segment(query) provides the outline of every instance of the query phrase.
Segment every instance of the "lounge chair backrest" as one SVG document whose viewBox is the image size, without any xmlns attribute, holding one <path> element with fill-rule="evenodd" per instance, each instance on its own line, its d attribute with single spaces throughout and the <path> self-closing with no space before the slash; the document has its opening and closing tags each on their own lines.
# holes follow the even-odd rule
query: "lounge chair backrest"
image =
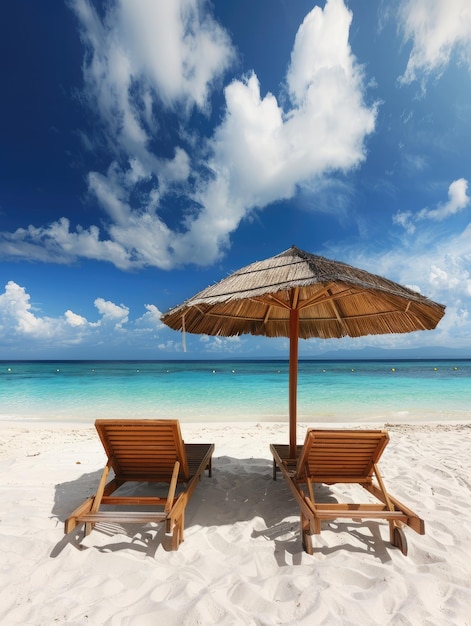
<svg viewBox="0 0 471 626">
<path fill-rule="evenodd" d="M 325 430 L 309 429 L 297 465 L 297 477 L 302 479 L 308 476 L 315 482 L 352 482 L 361 483 L 370 482 L 373 472 L 373 466 L 379 459 L 389 440 L 388 431 L 378 430 Z"/>
<path fill-rule="evenodd" d="M 178 420 L 142 420 L 124 419 L 116 420 L 104 419 L 95 421 L 95 425 L 109 460 L 117 478 L 128 481 L 138 480 L 145 476 L 147 480 L 163 481 L 171 478 L 175 462 L 180 461 L 180 480 L 188 480 L 189 472 L 186 454 Z"/>
</svg>

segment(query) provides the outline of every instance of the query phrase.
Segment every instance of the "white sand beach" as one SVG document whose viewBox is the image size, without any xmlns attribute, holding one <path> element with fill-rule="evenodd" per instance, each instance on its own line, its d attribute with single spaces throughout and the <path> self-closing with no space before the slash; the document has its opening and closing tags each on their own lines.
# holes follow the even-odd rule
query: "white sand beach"
<svg viewBox="0 0 471 626">
<path fill-rule="evenodd" d="M 166 551 L 167 539 L 163 528 L 99 525 L 84 541 L 63 534 L 63 520 L 83 500 L 94 491 L 106 457 L 93 427 L 76 424 L 1 422 L 0 427 L 0 555 L 0 620 L 3 625 L 49 626 L 53 624 L 110 626 L 185 625 L 361 625 L 471 625 L 471 424 L 410 424 L 386 426 L 392 439 L 381 460 L 382 473 L 389 491 L 424 518 L 427 532 L 423 537 L 406 528 L 409 550 L 407 558 L 388 543 L 388 525 L 382 521 L 326 523 L 320 536 L 314 537 L 315 553 L 311 557 L 302 551 L 297 506 L 281 477 L 273 482 L 269 443 L 287 443 L 287 425 L 272 423 L 180 424 L 187 442 L 214 442 L 213 477 L 203 477 L 186 511 L 185 540 L 178 551 Z M 298 424 L 298 440 L 302 442 L 308 424 Z"/>
</svg>

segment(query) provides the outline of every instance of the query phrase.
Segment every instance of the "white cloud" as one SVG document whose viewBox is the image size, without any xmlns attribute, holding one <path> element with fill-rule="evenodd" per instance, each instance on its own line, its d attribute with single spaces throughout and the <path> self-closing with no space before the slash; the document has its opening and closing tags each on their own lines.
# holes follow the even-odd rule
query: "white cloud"
<svg viewBox="0 0 471 626">
<path fill-rule="evenodd" d="M 210 16 L 201 11 L 201 3 L 196 0 L 179 0 L 171 2 L 155 2 L 155 0 L 119 0 L 113 17 L 116 21 L 116 27 L 112 31 L 121 34 L 120 43 L 131 66 L 130 76 L 142 75 L 153 88 L 153 92 L 158 94 L 170 104 L 178 101 L 193 102 L 200 108 L 205 108 L 211 83 L 225 70 L 233 54 L 228 35 Z M 107 45 L 107 53 L 112 51 L 112 46 Z"/>
<path fill-rule="evenodd" d="M 467 194 L 468 182 L 462 178 L 452 182 L 449 187 L 448 194 L 449 198 L 448 202 L 441 204 L 435 209 L 423 209 L 419 212 L 418 217 L 420 219 L 430 219 L 439 221 L 455 214 L 469 206 L 471 199 Z"/>
<path fill-rule="evenodd" d="M 363 101 L 363 74 L 352 54 L 348 41 L 351 14 L 341 0 L 329 0 L 323 12 L 318 6 L 306 17 L 297 34 L 288 72 L 287 83 L 292 102 L 291 108 L 284 110 L 272 93 L 261 96 L 259 80 L 254 72 L 244 80 L 235 80 L 225 89 L 226 116 L 209 143 L 213 157 L 210 164 L 215 176 L 211 182 L 200 189 L 197 198 L 203 209 L 196 218 L 188 222 L 188 231 L 174 240 L 173 246 L 180 261 L 195 259 L 208 263 L 217 258 L 228 242 L 228 237 L 237 227 L 243 217 L 256 207 L 264 207 L 277 200 L 293 197 L 299 187 L 334 170 L 347 170 L 358 166 L 365 158 L 364 139 L 374 128 L 377 107 L 368 108 Z"/>
<path fill-rule="evenodd" d="M 157 348 L 161 351 L 170 353 L 175 352 L 182 352 L 183 349 L 181 343 L 179 343 L 173 340 L 167 340 L 166 342 L 158 343 Z"/>
<path fill-rule="evenodd" d="M 136 154 L 150 166 L 155 159 L 146 146 L 149 136 L 146 128 L 155 126 L 153 106 L 158 99 L 167 107 L 180 106 L 206 108 L 211 86 L 227 68 L 233 57 L 233 50 L 228 36 L 222 27 L 210 17 L 205 3 L 198 0 L 174 0 L 170 2 L 156 2 L 152 0 L 117 0 L 108 6 L 105 17 L 102 21 L 89 0 L 69 0 L 69 4 L 79 18 L 82 37 L 87 53 L 84 66 L 84 76 L 88 94 L 96 104 L 108 128 L 113 131 L 113 140 L 117 139 L 127 152 Z"/>
<path fill-rule="evenodd" d="M 345 72 L 347 79 L 351 79 L 356 72 L 348 42 L 349 29 L 351 24 L 352 16 L 351 12 L 347 10 L 342 0 L 331 0 L 325 4 L 324 11 L 319 7 L 314 7 L 304 20 L 297 33 L 293 50 L 291 56 L 291 63 L 288 73 L 288 86 L 295 102 L 302 103 L 308 90 L 317 83 L 322 74 L 331 70 Z"/>
<path fill-rule="evenodd" d="M 346 171 L 356 167 L 365 159 L 364 138 L 375 129 L 376 107 L 364 103 L 365 76 L 351 51 L 348 39 L 352 15 L 342 0 L 328 0 L 323 10 L 316 6 L 306 17 L 296 35 L 286 80 L 285 106 L 271 93 L 263 95 L 256 72 L 227 84 L 222 121 L 209 138 L 189 136 L 185 126 L 189 109 L 197 115 L 205 115 L 210 95 L 235 55 L 227 34 L 209 13 L 210 4 L 203 0 L 180 0 L 169 3 L 146 0 L 116 0 L 107 6 L 103 20 L 88 0 L 68 0 L 79 20 L 86 53 L 84 65 L 85 94 L 101 125 L 108 144 L 110 159 L 107 171 L 88 173 L 88 190 L 106 214 L 101 233 L 97 226 L 72 228 L 66 217 L 49 225 L 0 234 L 0 253 L 5 257 L 64 263 L 83 258 L 109 261 L 122 270 L 150 266 L 168 269 L 185 263 L 210 264 L 221 256 L 243 217 L 278 200 L 292 197 L 299 189 L 329 175 L 334 170 Z M 162 156 L 158 109 L 171 118 L 176 131 L 173 156 Z M 166 221 L 175 193 L 184 207 Z"/>
<path fill-rule="evenodd" d="M 120 269 L 129 269 L 132 265 L 132 259 L 129 251 L 118 242 L 110 240 L 100 240 L 100 233 L 98 227 L 92 226 L 87 230 L 78 225 L 75 231 L 70 231 L 70 221 L 65 217 L 47 226 L 35 227 L 30 225 L 27 229 L 20 228 L 13 233 L 0 233 L 0 253 L 7 258 L 59 263 L 71 263 L 80 258 L 97 259 L 110 262 Z"/>
<path fill-rule="evenodd" d="M 393 217 L 393 223 L 402 226 L 410 236 L 415 233 L 417 222 L 428 219 L 428 220 L 441 221 L 454 215 L 468 207 L 471 203 L 471 198 L 467 195 L 468 183 L 463 177 L 454 181 L 449 185 L 448 192 L 448 201 L 444 203 L 439 203 L 437 208 L 432 209 L 428 208 L 424 208 L 414 214 L 412 211 L 398 211 Z"/>
<path fill-rule="evenodd" d="M 97 298 L 94 303 L 98 311 L 102 316 L 99 324 L 113 323 L 116 329 L 121 328 L 124 324 L 128 322 L 129 317 L 129 308 L 123 305 L 117 305 L 110 301 L 107 301 L 102 298 Z"/>
<path fill-rule="evenodd" d="M 236 336 L 234 337 L 208 337 L 204 343 L 204 348 L 205 352 L 212 353 L 221 353 L 228 354 L 240 351 L 246 341 L 237 336 Z"/>
<path fill-rule="evenodd" d="M 42 350 L 52 350 L 79 346 L 83 349 L 94 349 L 97 345 L 118 346 L 132 345 L 135 351 L 143 350 L 147 352 L 153 348 L 157 350 L 157 343 L 162 343 L 157 331 L 170 330 L 161 323 L 161 313 L 156 305 L 145 304 L 146 313 L 134 320 L 130 320 L 130 308 L 122 304 L 118 305 L 103 298 L 97 298 L 94 303 L 99 316 L 94 322 L 68 309 L 62 316 L 55 318 L 42 315 L 40 310 L 33 308 L 30 297 L 25 288 L 10 280 L 6 285 L 4 293 L 0 293 L 0 347 L 6 348 L 11 345 L 26 345 L 25 350 L 34 353 L 35 346 L 40 346 Z"/>
<path fill-rule="evenodd" d="M 410 211 L 400 211 L 394 214 L 392 219 L 393 223 L 401 226 L 405 229 L 408 234 L 412 234 L 415 232 L 416 228 L 412 221 L 414 217 L 413 213 Z"/>
<path fill-rule="evenodd" d="M 414 284 L 417 291 L 446 306 L 446 314 L 431 337 L 425 340 L 434 344 L 460 348 L 469 347 L 471 334 L 469 323 L 471 308 L 471 224 L 468 224 L 460 233 L 446 236 L 441 229 L 438 233 L 433 229 L 429 229 L 424 232 L 418 228 L 407 238 L 388 252 L 378 253 L 363 243 L 362 247 L 347 252 L 345 248 L 330 251 L 332 256 L 405 285 Z M 424 345 L 423 333 L 415 333 L 409 337 L 394 337 L 395 348 L 404 345 L 417 346 Z M 370 337 L 364 340 L 369 345 Z"/>
<path fill-rule="evenodd" d="M 468 65 L 471 72 L 471 6 L 469 0 L 403 0 L 398 16 L 405 41 L 412 42 L 412 48 L 404 75 L 400 78 L 403 82 L 407 83 L 424 78 L 433 73 L 441 74 L 449 63 L 453 52 L 456 51 L 461 61 Z"/>
<path fill-rule="evenodd" d="M 46 318 L 42 318 L 38 317 L 33 313 L 29 295 L 24 288 L 10 280 L 5 287 L 5 292 L 0 295 L 0 317 L 2 327 L 7 339 L 9 333 L 16 335 L 22 335 L 26 337 L 52 337 L 55 332 L 53 320 Z"/>
<path fill-rule="evenodd" d="M 451 273 L 434 264 L 430 266 L 429 278 L 430 284 L 440 289 L 453 289 L 457 287 L 459 283 L 458 277 L 454 277 L 450 274 Z"/>
<path fill-rule="evenodd" d="M 144 315 L 136 320 L 135 325 L 138 327 L 157 329 L 164 328 L 164 324 L 161 321 L 162 314 L 160 310 L 154 305 L 150 304 L 146 304 L 145 307 L 147 311 Z"/>
<path fill-rule="evenodd" d="M 65 313 L 65 318 L 67 322 L 70 326 L 77 327 L 83 327 L 88 325 L 88 321 L 84 317 L 74 313 L 72 311 L 68 310 Z"/>
</svg>

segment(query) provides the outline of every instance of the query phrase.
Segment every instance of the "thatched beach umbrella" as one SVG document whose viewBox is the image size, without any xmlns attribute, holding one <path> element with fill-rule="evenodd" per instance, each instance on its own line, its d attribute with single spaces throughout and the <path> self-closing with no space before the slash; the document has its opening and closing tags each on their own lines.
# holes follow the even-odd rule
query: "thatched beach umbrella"
<svg viewBox="0 0 471 626">
<path fill-rule="evenodd" d="M 413 291 L 389 280 L 354 267 L 305 252 L 294 247 L 266 260 L 248 265 L 202 291 L 164 315 L 161 320 L 172 328 L 184 332 L 221 336 L 235 336 L 247 334 L 290 338 L 289 416 L 290 430 L 290 458 L 296 457 L 298 338 L 334 338 L 408 332 L 434 329 L 444 314 L 446 308 Z"/>
</svg>

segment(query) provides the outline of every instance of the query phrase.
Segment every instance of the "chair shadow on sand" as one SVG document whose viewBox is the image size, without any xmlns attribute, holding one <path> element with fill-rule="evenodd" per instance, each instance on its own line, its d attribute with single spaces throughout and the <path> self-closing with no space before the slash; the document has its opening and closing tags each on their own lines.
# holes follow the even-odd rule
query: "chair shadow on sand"
<svg viewBox="0 0 471 626">
<path fill-rule="evenodd" d="M 203 476 L 187 506 L 185 516 L 186 542 L 198 541 L 197 531 L 190 532 L 195 526 L 205 528 L 234 525 L 239 522 L 247 524 L 246 536 L 255 539 L 263 538 L 273 543 L 275 559 L 280 567 L 301 563 L 304 554 L 300 534 L 299 509 L 284 480 L 274 481 L 272 477 L 272 462 L 267 458 L 242 459 L 225 456 L 213 456 L 213 477 Z M 132 549 L 154 558 L 159 547 L 169 551 L 172 538 L 166 534 L 165 524 L 128 524 L 100 522 L 95 527 L 91 535 L 84 539 L 83 526 L 78 527 L 64 537 L 53 547 L 50 556 L 55 559 L 69 544 L 78 550 L 86 550 L 92 547 L 101 552 L 115 552 L 125 549 Z M 358 523 L 351 521 L 329 524 L 336 533 L 349 533 L 356 543 L 338 543 L 330 548 L 319 543 L 314 553 L 326 555 L 338 551 L 372 553 L 383 562 L 391 559 L 387 546 L 380 535 L 380 524 L 374 521 Z M 62 523 L 78 505 L 95 492 L 103 470 L 83 474 L 74 480 L 57 484 L 52 514 Z M 160 489 L 165 491 L 169 486 L 146 483 L 134 483 L 121 487 L 123 495 L 160 495 Z M 317 494 L 324 502 L 335 502 L 331 489 L 325 485 L 318 485 Z"/>
<path fill-rule="evenodd" d="M 381 534 L 381 527 L 387 528 L 384 523 L 371 520 L 347 521 L 337 521 L 328 522 L 328 527 L 334 534 L 336 538 L 332 540 L 332 545 L 323 545 L 319 534 L 318 545 L 314 545 L 314 558 L 318 555 L 326 556 L 338 552 L 345 552 L 371 554 L 383 563 L 391 561 L 390 550 L 392 549 Z M 304 551 L 302 544 L 299 514 L 299 509 L 286 484 L 282 481 L 278 481 L 282 486 L 279 492 L 273 496 L 273 506 L 282 506 L 282 521 L 271 525 L 262 530 L 256 530 L 252 531 L 252 537 L 257 538 L 261 536 L 274 543 L 275 551 L 275 557 L 280 567 L 296 564 L 301 562 Z M 314 489 L 317 500 L 324 503 L 337 503 L 337 499 L 330 488 L 326 485 L 316 485 Z M 290 561 L 286 560 L 287 554 L 291 557 Z"/>
</svg>

